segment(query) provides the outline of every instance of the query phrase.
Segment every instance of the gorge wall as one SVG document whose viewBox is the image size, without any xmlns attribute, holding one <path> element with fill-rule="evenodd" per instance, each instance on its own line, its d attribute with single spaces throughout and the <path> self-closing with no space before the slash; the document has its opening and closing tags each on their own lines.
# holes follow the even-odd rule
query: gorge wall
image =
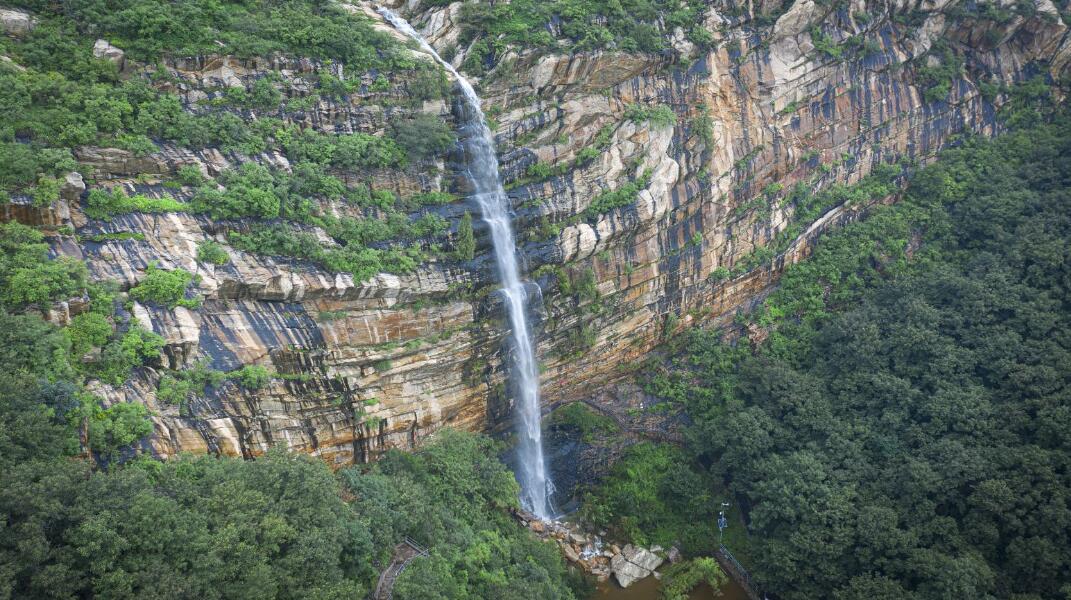
<svg viewBox="0 0 1071 600">
<path fill-rule="evenodd" d="M 963 133 L 993 135 L 1001 129 L 998 113 L 1022 85 L 1039 77 L 1050 87 L 1068 74 L 1071 45 L 1061 11 L 1048 0 L 1007 5 L 1000 20 L 949 1 L 820 3 L 800 0 L 784 5 L 705 3 L 701 23 L 714 42 L 699 48 L 680 32 L 667 31 L 673 49 L 655 54 L 597 51 L 548 53 L 506 46 L 481 81 L 481 94 L 495 123 L 499 153 L 529 271 L 543 292 L 536 316 L 544 402 L 548 405 L 589 397 L 678 330 L 696 323 L 730 320 L 734 312 L 759 300 L 785 265 L 806 255 L 819 232 L 865 213 L 867 202 L 840 205 L 801 223 L 793 191 L 800 184 L 810 190 L 859 181 L 880 164 L 928 160 Z M 252 156 L 167 146 L 145 157 L 114 148 L 83 147 L 75 157 L 95 173 L 66 181 L 63 200 L 44 210 L 16 201 L 4 207 L 2 217 L 53 228 L 53 250 L 85 260 L 94 278 L 116 280 L 124 290 L 143 280 L 150 263 L 198 274 L 199 309 L 132 303 L 131 317 L 166 338 L 165 359 L 155 368 L 142 368 L 122 387 L 98 383 L 93 389 L 109 402 L 144 402 L 154 413 L 155 432 L 146 446 L 161 457 L 187 451 L 252 456 L 276 444 L 319 455 L 336 464 L 372 459 L 387 447 L 409 447 L 442 426 L 491 430 L 508 425 L 512 409 L 503 392 L 505 321 L 495 293 L 493 256 L 476 219 L 477 254 L 472 261 L 431 260 L 404 275 L 380 274 L 364 282 L 299 260 L 256 255 L 227 246 L 226 228 L 205 215 L 128 213 L 98 220 L 84 215 L 86 188 L 119 186 L 152 197 L 189 193 L 164 186 L 165 179 L 186 164 L 213 178 L 244 159 L 288 170 L 286 158 L 270 152 Z M 146 65 L 123 61 L 126 77 L 163 68 L 169 77 L 156 79 L 180 96 L 187 111 L 225 88 L 250 87 L 270 74 L 287 95 L 309 94 L 309 75 L 332 71 L 336 65 L 279 57 L 209 57 Z M 367 91 L 334 98 L 323 96 L 305 110 L 276 116 L 323 133 L 381 133 L 398 110 L 451 116 L 449 103 L 434 101 L 415 109 L 400 106 L 413 82 L 399 76 L 373 91 L 369 74 Z M 156 400 L 162 371 L 188 369 L 203 361 L 219 371 L 260 363 L 280 375 L 258 390 L 225 381 L 179 407 Z M 339 177 L 404 194 L 450 190 L 464 198 L 464 157 L 456 154 L 400 171 L 338 172 Z M 440 50 L 452 48 L 454 65 L 461 65 L 473 43 L 463 35 L 461 2 L 440 6 L 412 0 L 392 3 Z M 208 238 L 224 244 L 231 262 L 222 266 L 197 261 L 197 245 Z M 465 211 L 479 214 L 475 204 L 461 200 L 434 209 L 454 227 Z M 48 318 L 61 323 L 80 310 L 79 298 L 54 306 Z M 637 112 L 635 105 L 671 108 L 676 121 Z M 322 209 L 337 215 L 353 210 L 343 203 L 317 198 Z M 597 204 L 615 189 L 635 200 Z M 123 62 L 122 53 L 104 42 L 100 54 Z M 369 4 L 347 8 L 379 20 Z M 257 109 L 243 109 L 242 119 L 257 120 Z"/>
</svg>

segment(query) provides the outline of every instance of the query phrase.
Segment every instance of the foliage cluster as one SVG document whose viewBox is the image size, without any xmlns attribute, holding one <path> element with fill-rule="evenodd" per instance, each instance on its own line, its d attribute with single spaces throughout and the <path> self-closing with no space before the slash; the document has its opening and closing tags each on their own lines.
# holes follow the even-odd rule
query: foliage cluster
<svg viewBox="0 0 1071 600">
<path fill-rule="evenodd" d="M 670 107 L 665 105 L 649 106 L 636 103 L 627 106 L 624 114 L 625 118 L 635 123 L 643 123 L 648 122 L 654 127 L 658 128 L 671 126 L 676 124 L 676 115 Z"/>
<path fill-rule="evenodd" d="M 690 592 L 703 583 L 708 584 L 712 590 L 720 590 L 728 581 L 728 577 L 722 570 L 715 559 L 707 557 L 702 557 L 672 565 L 662 573 L 663 581 L 661 588 L 661 595 L 664 600 L 688 600 Z"/>
<path fill-rule="evenodd" d="M 672 446 L 644 442 L 630 447 L 599 486 L 584 494 L 581 513 L 585 520 L 597 528 L 608 528 L 615 536 L 644 545 L 657 544 L 666 547 L 677 545 L 688 554 L 711 553 L 717 548 L 716 514 L 713 494 L 714 480 L 681 450 Z"/>
<path fill-rule="evenodd" d="M 200 299 L 186 299 L 186 289 L 194 279 L 194 275 L 180 268 L 168 271 L 160 268 L 154 263 L 147 267 L 144 279 L 129 290 L 130 297 L 141 302 L 150 302 L 171 308 L 178 306 L 193 308 L 200 306 Z"/>
<path fill-rule="evenodd" d="M 617 208 L 633 205 L 636 201 L 639 193 L 649 185 L 652 173 L 648 168 L 639 178 L 628 182 L 613 190 L 603 192 L 596 196 L 583 214 L 585 219 L 592 220 Z"/>
<path fill-rule="evenodd" d="M 81 293 L 86 284 L 86 268 L 81 262 L 65 257 L 54 260 L 49 260 L 49 248 L 42 234 L 34 229 L 16 222 L 0 224 L 0 303 L 12 307 L 20 307 L 32 304 L 42 305 L 54 300 L 68 299 Z"/>
<path fill-rule="evenodd" d="M 556 427 L 572 429 L 578 433 L 582 441 L 588 442 L 593 441 L 595 437 L 614 434 L 621 429 L 611 417 L 597 413 L 583 403 L 575 402 L 555 410 L 550 416 L 550 424 Z"/>
<path fill-rule="evenodd" d="M 712 42 L 710 34 L 703 29 L 700 16 L 705 4 L 678 0 L 616 0 L 612 2 L 597 0 L 516 0 L 508 4 L 494 4 L 479 2 L 465 2 L 462 11 L 462 43 L 467 44 L 476 40 L 462 68 L 477 75 L 492 66 L 503 56 L 508 45 L 551 51 L 559 46 L 558 38 L 563 38 L 571 50 L 614 49 L 630 52 L 662 52 L 670 47 L 668 36 L 677 27 L 683 28 L 690 40 L 704 48 Z"/>
<path fill-rule="evenodd" d="M 210 0 L 186 0 L 164 3 L 153 0 L 86 0 L 67 7 L 61 7 L 43 0 L 14 0 L 10 6 L 28 9 L 45 21 L 30 34 L 29 43 L 58 44 L 57 35 L 67 36 L 66 46 L 74 46 L 102 37 L 126 51 L 130 57 L 151 64 L 168 55 L 181 56 L 227 54 L 243 57 L 267 56 L 277 52 L 342 63 L 358 75 L 372 69 L 408 68 L 414 64 L 403 47 L 386 34 L 375 31 L 366 18 L 353 15 L 330 3 L 311 1 L 274 1 L 219 4 Z"/>
<path fill-rule="evenodd" d="M 1052 525 L 1070 520 L 1068 462 L 1071 457 L 1068 392 L 1071 387 L 1071 288 L 1071 158 L 1071 124 L 1064 119 L 1008 135 L 991 142 L 973 140 L 913 176 L 904 200 L 823 239 L 809 259 L 787 269 L 781 284 L 752 318 L 771 333 L 755 350 L 723 345 L 714 333 L 692 332 L 668 369 L 656 369 L 648 389 L 685 407 L 695 423 L 688 436 L 691 450 L 747 506 L 751 538 L 750 567 L 768 589 L 787 599 L 829 596 L 843 600 L 874 598 L 1018 597 L 1059 598 L 1071 590 L 1071 540 L 1067 528 Z"/>
</svg>

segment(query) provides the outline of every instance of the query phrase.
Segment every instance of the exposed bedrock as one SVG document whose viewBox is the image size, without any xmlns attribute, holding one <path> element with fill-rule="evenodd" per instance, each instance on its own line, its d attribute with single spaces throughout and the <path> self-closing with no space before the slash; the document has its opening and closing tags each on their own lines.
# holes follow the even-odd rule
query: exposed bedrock
<svg viewBox="0 0 1071 600">
<path fill-rule="evenodd" d="M 1055 79 L 1067 74 L 1071 50 L 1066 28 L 1049 0 L 1036 1 L 1034 13 L 998 25 L 951 14 L 944 3 L 852 2 L 852 10 L 833 12 L 809 0 L 798 0 L 770 27 L 708 9 L 704 19 L 718 49 L 703 53 L 680 36 L 674 52 L 659 56 L 598 52 L 554 55 L 512 52 L 484 79 L 481 92 L 497 123 L 499 151 L 529 272 L 542 288 L 542 303 L 535 311 L 545 404 L 590 398 L 679 327 L 730 320 L 735 311 L 759 301 L 776 282 L 783 267 L 807 255 L 820 232 L 865 214 L 867 206 L 836 206 L 812 222 L 771 263 L 725 278 L 725 274 L 795 223 L 794 207 L 786 199 L 797 182 L 815 188 L 858 181 L 880 163 L 907 159 L 923 163 L 962 132 L 993 135 L 1002 128 L 996 114 L 1010 94 L 981 92 L 1043 76 Z M 198 292 L 206 299 L 200 309 L 133 306 L 132 317 L 169 341 L 162 365 L 144 369 L 122 389 L 97 386 L 109 402 L 140 400 L 155 412 L 151 451 L 168 457 L 184 450 L 254 456 L 277 444 L 322 456 L 335 464 L 369 460 L 388 447 L 409 447 L 438 428 L 499 429 L 508 426 L 511 412 L 505 381 L 504 328 L 486 241 L 478 239 L 477 258 L 467 263 L 430 261 L 408 275 L 380 275 L 363 282 L 298 261 L 260 257 L 227 247 L 231 263 L 217 267 L 196 261 L 196 248 L 205 238 L 225 242 L 224 230 L 242 227 L 182 213 L 121 215 L 107 221 L 87 219 L 80 209 L 75 178 L 61 210 L 13 202 L 1 217 L 53 228 L 76 227 L 80 237 L 56 234 L 55 251 L 84 257 L 94 278 L 118 280 L 124 289 L 139 282 L 151 262 L 199 274 Z M 115 149 L 83 148 L 77 158 L 94 166 L 96 179 L 152 195 L 162 190 L 153 177 L 192 163 L 209 176 L 247 158 L 288 169 L 282 156 L 247 157 L 166 148 L 145 158 Z M 225 57 L 174 62 L 175 90 L 192 103 L 213 87 L 245 85 L 268 69 L 282 71 L 300 89 L 301 74 L 330 67 L 280 58 L 242 61 Z M 162 368 L 187 369 L 201 360 L 222 371 L 259 363 L 282 375 L 260 390 L 248 390 L 228 381 L 182 408 L 157 402 L 155 389 Z M 409 109 L 322 98 L 306 111 L 281 117 L 326 132 L 382 132 L 389 112 Z M 401 193 L 452 189 L 461 192 L 456 156 L 434 169 L 360 175 Z M 965 60 L 945 99 L 927 101 L 918 73 L 939 38 Z M 426 9 L 415 0 L 400 8 L 439 48 L 459 42 L 459 3 Z M 837 58 L 816 49 L 809 30 L 819 23 L 835 43 L 860 35 L 866 49 Z M 671 107 L 677 124 L 629 121 L 624 111 L 632 103 Z M 588 208 L 605 192 L 641 182 L 633 202 L 604 211 Z M 140 232 L 140 239 L 89 240 L 94 234 Z M 531 165 L 544 162 L 550 175 L 535 181 Z M 899 24 L 891 15 L 913 11 L 913 24 Z M 403 97 L 406 88 L 397 86 L 381 95 Z M 441 102 L 422 110 L 448 115 Z M 443 213 L 454 218 L 462 208 L 447 206 Z M 563 293 L 561 279 L 576 282 Z"/>
</svg>

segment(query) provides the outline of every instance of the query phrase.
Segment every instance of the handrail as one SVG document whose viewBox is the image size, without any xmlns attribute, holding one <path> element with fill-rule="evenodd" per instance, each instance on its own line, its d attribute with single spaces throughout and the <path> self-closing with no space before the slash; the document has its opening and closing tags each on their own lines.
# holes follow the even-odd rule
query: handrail
<svg viewBox="0 0 1071 600">
<path fill-rule="evenodd" d="M 431 553 L 408 535 L 395 549 L 395 555 L 387 568 L 381 575 L 374 594 L 374 600 L 393 600 L 393 587 L 396 580 L 415 558 L 422 557 L 429 557 Z M 406 545 L 416 553 L 408 556 L 399 562 L 400 551 Z"/>
<path fill-rule="evenodd" d="M 755 584 L 747 570 L 743 566 L 732 554 L 725 545 L 721 545 L 715 557 L 720 558 L 729 575 L 742 587 L 749 598 L 756 600 L 766 597 Z"/>
</svg>

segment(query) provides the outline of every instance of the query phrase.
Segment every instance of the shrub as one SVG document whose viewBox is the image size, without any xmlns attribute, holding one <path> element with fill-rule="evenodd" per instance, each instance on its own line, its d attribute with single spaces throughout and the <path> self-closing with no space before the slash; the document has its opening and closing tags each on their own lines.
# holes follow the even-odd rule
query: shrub
<svg viewBox="0 0 1071 600">
<path fill-rule="evenodd" d="M 663 600 L 688 600 L 691 591 L 704 582 L 715 590 L 721 589 L 728 581 L 728 577 L 722 570 L 714 558 L 702 557 L 673 565 L 666 569 L 661 587 L 661 595 Z"/>
<path fill-rule="evenodd" d="M 419 113 L 412 118 L 394 122 L 392 129 L 392 136 L 405 151 L 410 160 L 414 162 L 441 155 L 447 151 L 455 140 L 455 135 L 446 123 L 436 116 L 425 113 Z"/>
<path fill-rule="evenodd" d="M 819 27 L 814 27 L 810 30 L 810 34 L 815 50 L 819 53 L 834 60 L 838 60 L 842 57 L 843 49 L 829 36 L 822 32 Z"/>
<path fill-rule="evenodd" d="M 212 240 L 205 240 L 198 245 L 197 254 L 197 259 L 202 262 L 221 266 L 230 262 L 230 256 L 221 244 Z"/>
<path fill-rule="evenodd" d="M 711 271 L 711 273 L 707 276 L 711 280 L 717 282 L 723 281 L 729 278 L 731 274 L 729 269 L 723 266 L 719 266 Z"/>
<path fill-rule="evenodd" d="M 649 107 L 639 104 L 631 104 L 626 107 L 624 115 L 626 119 L 636 123 L 650 122 L 653 127 L 668 127 L 676 124 L 676 115 L 670 107 L 663 105 L 653 107 Z"/>
<path fill-rule="evenodd" d="M 553 168 L 547 163 L 541 161 L 529 165 L 526 172 L 528 176 L 536 180 L 543 180 L 549 178 L 553 173 Z"/>
<path fill-rule="evenodd" d="M 651 175 L 651 171 L 647 170 L 639 179 L 626 183 L 615 190 L 603 192 L 596 197 L 584 212 L 584 218 L 591 220 L 616 208 L 634 204 L 637 198 L 638 193 L 649 185 Z"/>
<path fill-rule="evenodd" d="M 178 306 L 193 308 L 200 306 L 200 299 L 185 299 L 186 289 L 193 279 L 193 275 L 181 268 L 170 271 L 161 269 L 153 262 L 147 268 L 145 278 L 135 286 L 131 288 L 129 293 L 131 298 L 143 302 L 151 302 L 172 308 Z"/>
<path fill-rule="evenodd" d="M 69 298 L 85 289 L 86 269 L 84 264 L 69 257 L 49 259 L 49 245 L 45 243 L 43 234 L 34 229 L 16 222 L 10 222 L 0 225 L 0 302 L 8 306 L 17 307 L 29 304 L 42 304 L 58 299 Z"/>
<path fill-rule="evenodd" d="M 80 357 L 93 348 L 104 347 L 112 333 L 112 325 L 105 316 L 92 312 L 76 315 L 64 330 L 71 342 L 71 352 L 73 357 Z"/>
<path fill-rule="evenodd" d="M 128 151 L 139 157 L 148 155 L 157 151 L 158 147 L 150 138 L 145 135 L 139 134 L 121 133 L 115 137 L 115 145 L 120 148 Z"/>
<path fill-rule="evenodd" d="M 575 402 L 555 410 L 551 416 L 551 422 L 554 426 L 571 428 L 578 431 L 583 441 L 590 442 L 598 435 L 612 434 L 620 429 L 616 422 L 610 417 L 596 412 L 583 403 Z"/>
<path fill-rule="evenodd" d="M 121 385 L 129 376 L 131 370 L 150 361 L 157 359 L 165 344 L 165 340 L 161 336 L 136 326 L 127 331 L 122 337 L 112 340 L 103 350 L 99 364 L 95 367 L 95 372 L 100 379 L 113 385 Z"/>
<path fill-rule="evenodd" d="M 272 219 L 279 216 L 282 203 L 273 173 L 258 163 L 248 162 L 235 169 L 228 170 L 220 176 L 219 181 L 226 189 L 220 191 L 214 183 L 207 183 L 199 189 L 192 202 L 193 208 L 199 212 L 206 212 L 216 219 L 223 219 L 249 217 Z"/>
<path fill-rule="evenodd" d="M 205 179 L 199 167 L 191 164 L 180 165 L 177 171 L 176 179 L 182 184 L 188 186 L 197 186 L 203 183 Z"/>
<path fill-rule="evenodd" d="M 130 403 L 122 402 L 105 409 L 97 407 L 88 422 L 89 446 L 106 457 L 112 457 L 121 449 L 129 446 L 154 432 L 152 423 L 148 418 L 149 412 L 145 406 L 139 403 Z"/>
<path fill-rule="evenodd" d="M 157 213 L 186 211 L 189 207 L 185 204 L 169 197 L 159 198 L 149 198 L 143 195 L 128 196 L 122 188 L 116 187 L 111 190 L 97 189 L 90 190 L 86 203 L 86 215 L 93 218 L 107 220 L 113 215 L 131 212 Z"/>
<path fill-rule="evenodd" d="M 226 378 L 225 374 L 208 367 L 206 363 L 202 362 L 196 365 L 191 369 L 164 374 L 161 378 L 157 388 L 157 399 L 165 403 L 183 406 L 190 396 L 203 392 L 206 386 L 217 386 Z"/>
<path fill-rule="evenodd" d="M 423 192 L 412 196 L 407 199 L 405 203 L 409 206 L 413 207 L 430 206 L 437 206 L 449 204 L 457 200 L 457 196 L 447 192 L 433 191 L 431 192 Z"/>
<path fill-rule="evenodd" d="M 60 181 L 55 177 L 43 174 L 38 177 L 37 185 L 30 189 L 30 194 L 35 206 L 43 207 L 48 206 L 59 199 L 60 195 Z"/>
<path fill-rule="evenodd" d="M 242 387 L 249 390 L 256 390 L 267 386 L 275 375 L 262 365 L 250 364 L 229 373 L 228 377 L 235 380 Z"/>
</svg>

